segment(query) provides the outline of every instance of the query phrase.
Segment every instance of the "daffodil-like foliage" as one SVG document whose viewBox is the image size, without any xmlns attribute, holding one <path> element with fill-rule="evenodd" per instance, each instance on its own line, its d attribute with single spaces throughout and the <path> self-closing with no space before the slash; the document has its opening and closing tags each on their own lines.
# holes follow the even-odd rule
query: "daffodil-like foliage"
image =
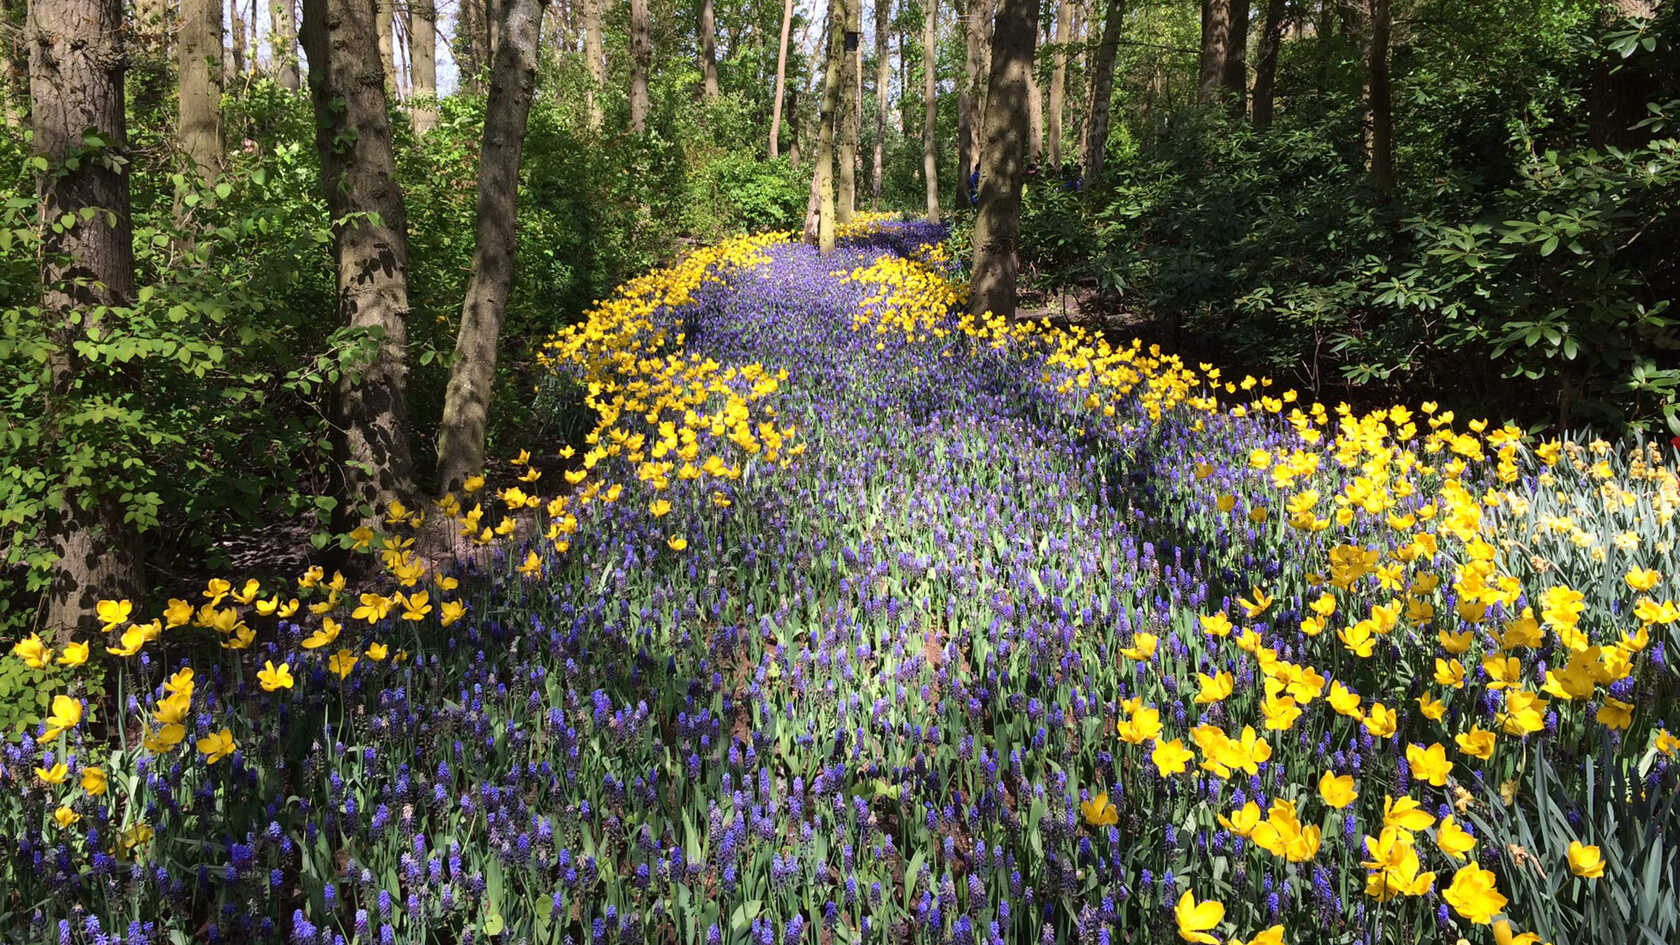
<svg viewBox="0 0 1680 945">
<path fill-rule="evenodd" d="M 861 220 L 827 258 L 778 234 L 727 241 L 628 284 L 544 349 L 554 385 L 575 388 L 590 419 L 582 442 L 513 456 L 431 507 L 385 509 L 384 528 L 348 539 L 375 567 L 365 582 L 315 569 L 284 585 L 228 577 L 182 593 L 153 614 L 127 601 L 106 601 L 98 640 L 17 642 L 9 659 L 72 677 L 28 736 L 1 749 L 0 939 L 465 942 L 899 942 L 1532 943 L 1594 940 L 1584 916 L 1634 896 L 1659 917 L 1673 885 L 1648 839 L 1675 835 L 1680 682 L 1674 670 L 1677 486 L 1669 455 L 1651 447 L 1540 439 L 1426 403 L 1360 412 L 1092 332 L 966 315 L 935 226 Z M 419 549 L 438 515 L 460 558 Z M 1612 817 L 1626 794 L 1651 813 L 1635 832 Z M 1544 843 L 1520 831 L 1545 781 Z M 1572 807 L 1596 783 L 1618 785 L 1616 801 Z"/>
</svg>

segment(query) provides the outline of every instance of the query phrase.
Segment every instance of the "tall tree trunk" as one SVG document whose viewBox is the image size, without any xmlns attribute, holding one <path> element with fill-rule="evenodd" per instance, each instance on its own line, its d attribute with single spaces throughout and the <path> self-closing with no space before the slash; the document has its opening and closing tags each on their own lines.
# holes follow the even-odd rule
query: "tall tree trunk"
<svg viewBox="0 0 1680 945">
<path fill-rule="evenodd" d="M 474 96 L 484 94 L 483 76 L 490 59 L 488 23 L 488 0 L 458 0 L 457 34 L 455 48 L 462 92 Z"/>
<path fill-rule="evenodd" d="M 1059 0 L 1056 10 L 1055 39 L 1056 48 L 1054 52 L 1048 102 L 1047 127 L 1048 141 L 1047 150 L 1049 165 L 1059 168 L 1062 162 L 1063 122 L 1068 50 L 1072 35 L 1071 31 L 1073 8 L 1070 0 Z"/>
<path fill-rule="evenodd" d="M 172 15 L 163 0 L 137 0 L 132 5 L 132 24 L 126 49 L 129 104 L 138 124 L 153 126 L 166 124 L 165 105 L 176 85 L 171 67 L 170 38 L 173 32 Z M 27 102 L 27 54 L 23 42 L 23 23 L 25 0 L 5 0 L 6 22 L 0 29 L 16 28 L 15 43 L 21 82 L 9 82 L 20 95 L 6 97 L 9 104 Z M 16 2 L 15 22 L 11 5 Z M 25 110 L 20 107 L 17 112 L 21 116 Z"/>
<path fill-rule="evenodd" d="M 410 117 L 416 136 L 423 136 L 436 127 L 438 120 L 436 76 L 436 0 L 408 0 L 408 32 L 411 85 Z"/>
<path fill-rule="evenodd" d="M 1087 13 L 1084 3 L 1074 7 L 1073 24 L 1074 49 L 1071 62 L 1078 65 L 1078 74 L 1087 76 L 1087 81 L 1078 83 L 1071 105 L 1064 107 L 1073 113 L 1076 129 L 1076 142 L 1072 153 L 1074 162 L 1081 162 L 1086 152 L 1089 129 L 1090 103 L 1088 73 L 1088 50 L 1089 34 Z"/>
<path fill-rule="evenodd" d="M 842 106 L 842 63 L 845 58 L 844 40 L 845 28 L 848 21 L 847 0 L 830 0 L 829 5 L 825 63 L 817 150 L 813 180 L 815 221 L 807 217 L 806 236 L 817 244 L 820 254 L 826 255 L 834 249 L 836 205 L 834 181 L 836 159 L 836 126 L 839 121 L 837 112 Z"/>
<path fill-rule="evenodd" d="M 220 104 L 223 77 L 222 0 L 185 0 L 181 9 L 181 20 L 177 38 L 179 62 L 178 118 L 177 133 L 179 145 L 204 180 L 211 180 L 221 172 L 224 156 Z"/>
<path fill-rule="evenodd" d="M 375 27 L 377 31 L 378 51 L 383 72 L 383 80 L 387 98 L 393 102 L 401 98 L 396 63 L 394 32 L 395 0 L 374 0 Z"/>
<path fill-rule="evenodd" d="M 46 423 L 50 435 L 61 403 L 79 386 L 108 381 L 74 349 L 78 341 L 96 336 L 99 308 L 129 304 L 135 284 L 126 161 L 83 157 L 70 166 L 65 162 L 83 147 L 85 132 L 99 135 L 107 157 L 125 157 L 123 7 L 120 0 L 32 0 L 25 35 L 30 50 L 31 152 L 46 160 L 46 172 L 37 177 L 43 248 L 41 259 L 42 313 L 53 350 L 48 358 L 49 388 Z M 139 600 L 144 590 L 143 556 L 136 527 L 124 521 L 122 506 L 115 492 L 67 485 L 48 514 L 45 531 L 56 556 L 44 615 L 46 627 L 61 641 L 98 632 L 96 605 L 99 598 Z M 45 224 L 68 217 L 72 222 L 64 228 Z"/>
<path fill-rule="evenodd" d="M 1391 24 L 1390 0 L 1365 0 L 1369 33 L 1367 45 L 1367 111 L 1366 144 L 1369 178 L 1373 187 L 1385 197 L 1394 191 L 1394 151 L 1391 91 L 1389 73 L 1389 51 Z"/>
<path fill-rule="evenodd" d="M 1247 52 L 1250 12 L 1250 0 L 1229 0 L 1230 10 L 1230 39 L 1223 77 L 1222 86 L 1229 110 L 1234 117 L 1240 119 L 1247 113 Z"/>
<path fill-rule="evenodd" d="M 1036 80 L 1036 65 L 1028 71 L 1028 99 L 1029 115 L 1028 160 L 1029 167 L 1038 165 L 1042 161 L 1043 153 L 1044 123 L 1044 109 L 1039 86 Z"/>
<path fill-rule="evenodd" d="M 787 111 L 790 134 L 788 157 L 790 168 L 794 170 L 798 169 L 801 161 L 800 140 L 800 113 L 799 109 L 800 95 L 800 87 L 796 85 L 787 90 Z"/>
<path fill-rule="evenodd" d="M 396 178 L 373 6 L 365 0 L 302 0 L 301 40 L 308 60 L 308 80 L 316 118 L 316 138 L 329 210 L 333 219 L 339 315 L 344 323 L 374 339 L 373 353 L 338 383 L 334 409 L 348 500 L 341 523 L 372 521 L 367 505 L 376 514 L 395 500 L 411 501 L 414 489 L 407 406 L 406 323 L 409 307 L 405 202 Z"/>
<path fill-rule="evenodd" d="M 587 111 L 590 128 L 599 132 L 603 121 L 603 109 L 601 100 L 605 87 L 605 64 L 603 54 L 601 11 L 602 0 L 582 0 L 583 38 L 583 52 L 590 80 L 586 98 Z"/>
<path fill-rule="evenodd" d="M 911 97 L 909 93 L 907 56 L 906 49 L 908 38 L 905 31 L 898 32 L 897 54 L 896 58 L 899 92 L 897 106 L 892 110 L 894 131 L 902 138 L 907 132 L 907 110 Z"/>
<path fill-rule="evenodd" d="M 478 177 L 476 246 L 440 423 L 437 476 L 440 490 L 454 490 L 468 476 L 484 469 L 486 422 L 494 386 L 499 334 L 514 272 L 519 164 L 534 89 L 542 18 L 548 0 L 501 0 L 497 11 L 503 19 L 492 67 Z"/>
<path fill-rule="evenodd" d="M 878 211 L 881 207 L 883 190 L 884 143 L 886 137 L 891 56 L 890 41 L 890 22 L 891 0 L 875 0 L 875 46 L 877 59 L 875 89 L 876 107 L 875 136 L 872 160 L 872 208 Z"/>
<path fill-rule="evenodd" d="M 923 98 L 924 110 L 923 141 L 923 170 L 926 192 L 926 214 L 929 222 L 938 223 L 940 218 L 936 144 L 936 93 L 937 89 L 936 62 L 938 0 L 922 0 L 924 6 L 923 43 Z"/>
<path fill-rule="evenodd" d="M 300 87 L 300 79 L 297 46 L 296 0 L 270 0 L 269 8 L 270 22 L 270 41 L 275 64 L 276 81 L 287 90 L 297 91 Z"/>
<path fill-rule="evenodd" d="M 246 25 L 237 0 L 230 0 L 228 12 L 228 22 L 231 28 L 229 39 L 229 56 L 226 62 L 226 85 L 237 89 L 239 81 L 247 74 L 247 46 Z"/>
<path fill-rule="evenodd" d="M 1217 102 L 1225 88 L 1232 46 L 1232 9 L 1234 0 L 1202 0 L 1201 39 L 1197 100 L 1199 104 L 1211 104 Z"/>
<path fill-rule="evenodd" d="M 985 141 L 981 157 L 980 203 L 974 230 L 974 251 L 969 311 L 977 316 L 989 312 L 1007 319 L 1015 317 L 1022 190 L 1026 174 L 1027 137 L 1029 129 L 1028 95 L 1037 37 L 1038 0 L 1002 0 L 996 19 L 987 89 L 988 103 L 985 113 Z"/>
<path fill-rule="evenodd" d="M 1274 113 L 1274 86 L 1277 61 L 1284 31 L 1287 25 L 1286 0 L 1268 0 L 1258 49 L 1252 96 L 1252 123 L 1255 130 L 1265 130 L 1271 126 Z"/>
<path fill-rule="evenodd" d="M 701 0 L 700 25 L 701 63 L 703 77 L 704 95 L 707 101 L 715 101 L 720 95 L 716 57 L 716 38 L 713 0 Z"/>
<path fill-rule="evenodd" d="M 0 74 L 0 107 L 4 112 L 4 124 L 9 129 L 21 129 L 28 119 L 30 99 L 29 78 L 29 54 L 27 40 L 27 0 L 0 0 L 0 41 L 4 46 L 3 74 Z"/>
<path fill-rule="evenodd" d="M 958 112 L 958 152 L 959 166 L 958 183 L 963 205 L 971 207 L 974 203 L 969 181 L 977 166 L 978 139 L 982 133 L 980 96 L 985 79 L 983 71 L 985 35 L 986 0 L 967 0 L 967 6 L 963 20 L 963 26 L 966 50 L 964 84 L 959 95 Z"/>
<path fill-rule="evenodd" d="M 842 224 L 850 222 L 855 212 L 856 174 L 859 149 L 860 66 L 858 59 L 861 43 L 861 0 L 847 0 L 843 36 L 841 92 L 842 97 L 837 118 L 837 152 L 835 160 L 836 200 L 836 222 Z"/>
<path fill-rule="evenodd" d="M 783 100 L 786 89 L 786 71 L 787 55 L 793 12 L 793 0 L 783 0 L 783 8 L 776 69 L 775 88 L 772 104 L 772 116 L 769 137 L 768 157 L 772 160 L 778 159 L 780 151 L 780 136 Z"/>
<path fill-rule="evenodd" d="M 1108 0 L 1101 36 L 1093 61 L 1090 79 L 1090 116 L 1088 120 L 1087 151 L 1084 157 L 1087 181 L 1091 184 L 1098 183 L 1103 178 L 1110 118 L 1114 66 L 1125 9 L 1125 0 Z"/>
<path fill-rule="evenodd" d="M 630 0 L 630 43 L 631 59 L 629 100 L 630 118 L 630 132 L 640 134 L 645 131 L 647 116 L 650 107 L 648 83 L 651 60 L 650 26 L 647 0 Z"/>
</svg>

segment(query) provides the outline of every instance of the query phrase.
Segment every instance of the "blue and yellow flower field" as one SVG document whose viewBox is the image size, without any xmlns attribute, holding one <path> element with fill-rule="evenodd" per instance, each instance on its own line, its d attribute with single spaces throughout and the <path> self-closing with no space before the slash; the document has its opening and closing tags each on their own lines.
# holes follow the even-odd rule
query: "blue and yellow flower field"
<svg viewBox="0 0 1680 945">
<path fill-rule="evenodd" d="M 153 613 L 108 601 L 100 640 L 23 640 L 9 656 L 64 680 L 38 726 L 0 750 L 0 940 L 45 942 L 830 943 L 1368 943 L 1655 942 L 1680 931 L 1680 875 L 1677 479 L 1668 447 L 1546 440 L 1422 402 L 1364 414 L 1096 334 L 965 316 L 936 227 L 865 220 L 826 259 L 778 234 L 728 241 L 628 284 L 547 346 L 541 404 L 581 404 L 594 429 L 548 464 L 523 453 L 426 509 L 387 509 L 385 532 L 356 535 L 377 577 L 363 586 L 318 568 L 285 583 L 220 578 Z M 441 518 L 458 554 L 427 552 Z"/>
</svg>

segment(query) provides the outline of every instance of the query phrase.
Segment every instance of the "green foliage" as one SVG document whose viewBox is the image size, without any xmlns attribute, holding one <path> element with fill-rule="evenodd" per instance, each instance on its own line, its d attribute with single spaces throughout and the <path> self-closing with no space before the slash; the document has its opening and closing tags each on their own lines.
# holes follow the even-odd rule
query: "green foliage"
<svg viewBox="0 0 1680 945">
<path fill-rule="evenodd" d="M 1581 760 L 1582 777 L 1560 778 L 1555 759 L 1544 751 L 1535 752 L 1521 791 L 1508 803 L 1493 784 L 1484 784 L 1482 802 L 1468 814 L 1483 834 L 1503 841 L 1496 851 L 1510 886 L 1513 902 L 1533 919 L 1535 929 L 1546 941 L 1559 943 L 1615 942 L 1663 945 L 1680 939 L 1680 905 L 1672 894 L 1680 877 L 1680 786 L 1675 783 L 1680 770 L 1665 763 L 1654 766 L 1656 751 L 1647 749 L 1643 758 L 1621 758 L 1607 746 L 1598 756 Z M 1539 865 L 1568 863 L 1571 842 L 1598 847 L 1605 864 L 1601 878 L 1580 878 L 1558 865 L 1547 871 Z"/>
<path fill-rule="evenodd" d="M 1404 21 L 1433 26 L 1404 36 L 1393 52 L 1400 189 L 1389 197 L 1370 190 L 1361 171 L 1362 72 L 1354 47 L 1338 34 L 1286 42 L 1279 67 L 1278 123 L 1266 132 L 1193 107 L 1172 113 L 1167 132 L 1158 103 L 1141 110 L 1134 91 L 1122 90 L 1116 101 L 1142 138 L 1134 155 L 1123 141 L 1111 150 L 1109 182 L 1082 207 L 1043 189 L 1028 191 L 1023 230 L 1023 268 L 1048 287 L 1082 282 L 1199 338 L 1210 353 L 1306 386 L 1320 396 L 1373 400 L 1421 386 L 1475 410 L 1544 422 L 1680 431 L 1678 335 L 1669 309 L 1680 283 L 1673 247 L 1680 238 L 1680 137 L 1675 133 L 1680 85 L 1662 63 L 1680 37 L 1680 18 L 1600 24 L 1592 5 L 1565 0 L 1520 0 L 1499 4 L 1422 0 L 1397 10 Z"/>
</svg>

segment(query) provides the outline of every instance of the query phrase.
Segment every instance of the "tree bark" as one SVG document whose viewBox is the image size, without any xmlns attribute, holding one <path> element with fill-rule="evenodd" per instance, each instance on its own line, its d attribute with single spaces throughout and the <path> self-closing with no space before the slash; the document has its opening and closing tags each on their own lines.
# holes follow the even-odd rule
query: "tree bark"
<svg viewBox="0 0 1680 945">
<path fill-rule="evenodd" d="M 170 37 L 174 31 L 170 12 L 162 0 L 137 0 L 133 3 L 130 37 L 125 49 L 127 61 L 128 104 L 137 123 L 152 126 L 166 124 L 165 104 L 176 87 L 175 70 L 171 69 Z M 9 82 L 19 94 L 7 97 L 7 104 L 26 102 L 28 61 L 23 39 L 24 0 L 4 0 L 5 23 L 0 29 L 16 28 L 15 45 L 21 81 Z M 7 125 L 21 127 L 21 121 L 14 123 L 9 116 Z M 21 115 L 27 110 L 20 107 L 17 114 Z M 12 6 L 15 2 L 15 20 Z"/>
<path fill-rule="evenodd" d="M 246 25 L 237 0 L 233 0 L 229 4 L 227 22 L 230 27 L 229 44 L 229 56 L 226 61 L 225 85 L 237 89 L 240 79 L 247 74 L 247 46 Z"/>
<path fill-rule="evenodd" d="M 212 180 L 221 172 L 224 156 L 220 103 L 223 76 L 222 3 L 218 0 L 185 0 L 181 9 L 181 20 L 177 38 L 179 62 L 178 117 L 177 133 L 179 146 L 204 181 Z"/>
<path fill-rule="evenodd" d="M 405 203 L 395 173 L 373 5 L 365 0 L 303 0 L 301 38 L 308 61 L 308 80 L 316 118 L 316 138 L 329 210 L 333 219 L 339 314 L 344 323 L 367 334 L 373 345 L 372 354 L 339 381 L 333 406 L 349 502 L 341 504 L 341 524 L 368 522 L 394 500 L 411 501 L 414 492 L 406 391 L 406 321 L 409 310 Z"/>
<path fill-rule="evenodd" d="M 829 6 L 823 90 L 819 120 L 818 142 L 813 181 L 815 221 L 807 214 L 806 233 L 807 239 L 814 241 L 823 256 L 833 251 L 835 241 L 836 201 L 834 183 L 835 170 L 837 110 L 841 107 L 842 62 L 845 57 L 844 42 L 845 26 L 848 21 L 847 0 L 830 0 Z"/>
<path fill-rule="evenodd" d="M 1224 89 L 1231 55 L 1233 0 L 1202 0 L 1201 43 L 1197 100 L 1199 104 L 1208 105 L 1218 101 Z"/>
<path fill-rule="evenodd" d="M 924 109 L 923 144 L 923 169 L 926 191 L 926 214 L 929 222 L 938 223 L 940 218 L 936 144 L 936 93 L 937 89 L 936 62 L 938 0 L 923 0 L 924 10 L 923 39 L 923 87 Z"/>
<path fill-rule="evenodd" d="M 703 76 L 704 97 L 708 101 L 715 101 L 720 95 L 716 57 L 716 36 L 713 0 L 701 0 L 700 23 L 701 64 Z"/>
<path fill-rule="evenodd" d="M 1044 109 L 1040 89 L 1037 81 L 1036 64 L 1028 71 L 1028 107 L 1029 111 L 1028 160 L 1029 166 L 1036 166 L 1042 161 L 1044 132 Z"/>
<path fill-rule="evenodd" d="M 1048 103 L 1047 126 L 1048 141 L 1047 150 L 1049 165 L 1059 168 L 1062 162 L 1062 146 L 1068 47 L 1072 37 L 1071 31 L 1073 8 L 1070 0 L 1059 0 L 1056 10 L 1055 37 L 1056 48 L 1054 52 Z"/>
<path fill-rule="evenodd" d="M 800 89 L 797 85 L 787 90 L 787 111 L 790 134 L 788 157 L 790 168 L 794 170 L 798 169 L 801 161 L 800 140 L 800 113 L 799 109 L 800 95 Z"/>
<path fill-rule="evenodd" d="M 270 41 L 275 64 L 276 81 L 287 90 L 296 91 L 301 87 L 297 51 L 297 28 L 295 0 L 270 0 L 269 10 L 270 18 Z"/>
<path fill-rule="evenodd" d="M 491 71 L 479 171 L 476 213 L 476 244 L 440 426 L 437 475 L 440 490 L 454 490 L 468 476 L 483 471 L 488 410 L 493 392 L 499 334 L 514 274 L 518 180 L 522 146 L 534 91 L 541 24 L 547 0 L 501 0 L 498 12 L 503 18 Z"/>
<path fill-rule="evenodd" d="M 630 132 L 640 134 L 645 131 L 649 104 L 649 92 L 648 85 L 651 60 L 650 28 L 647 0 L 630 0 L 630 43 L 631 59 L 629 100 L 630 118 Z"/>
<path fill-rule="evenodd" d="M 989 312 L 1008 319 L 1015 316 L 1021 205 L 1029 124 L 1028 94 L 1037 38 L 1038 0 L 1003 0 L 997 13 L 987 91 L 989 100 L 985 113 L 985 142 L 981 157 L 980 203 L 974 230 L 974 251 L 969 311 L 977 316 Z"/>
<path fill-rule="evenodd" d="M 877 108 L 875 126 L 875 136 L 872 159 L 872 206 L 876 211 L 881 208 L 883 189 L 884 145 L 887 127 L 888 95 L 891 76 L 890 22 L 891 0 L 875 0 L 875 28 L 876 70 L 875 95 Z"/>
<path fill-rule="evenodd" d="M 438 119 L 436 73 L 436 0 L 408 0 L 408 31 L 411 84 L 410 117 L 416 136 L 424 136 L 437 126 Z"/>
<path fill-rule="evenodd" d="M 1090 82 L 1090 116 L 1088 120 L 1087 149 L 1084 159 L 1088 184 L 1095 184 L 1103 178 L 1110 118 L 1114 66 L 1125 9 L 1125 0 L 1108 0 L 1101 36 L 1093 61 Z"/>
<path fill-rule="evenodd" d="M 959 166 L 958 185 L 964 206 L 974 206 L 969 181 L 977 165 L 978 137 L 982 134 L 981 121 L 981 91 L 984 81 L 983 65 L 984 59 L 986 0 L 967 0 L 968 4 L 963 20 L 966 51 L 964 85 L 959 95 L 958 112 L 958 152 Z"/>
<path fill-rule="evenodd" d="M 1230 38 L 1222 83 L 1222 88 L 1230 111 L 1233 117 L 1240 119 L 1247 113 L 1247 63 L 1246 58 L 1249 32 L 1250 0 L 1229 0 L 1230 10 Z"/>
<path fill-rule="evenodd" d="M 856 204 L 856 172 L 859 149 L 859 106 L 860 102 L 858 53 L 861 45 L 861 0 L 847 0 L 845 5 L 846 15 L 842 36 L 841 93 L 842 97 L 837 118 L 837 152 L 835 160 L 836 198 L 836 223 L 844 224 L 852 221 Z"/>
<path fill-rule="evenodd" d="M 1277 61 L 1287 20 L 1286 0 L 1268 0 L 1257 55 L 1252 96 L 1252 123 L 1255 130 L 1267 130 L 1273 122 L 1275 98 L 1274 87 Z"/>
<path fill-rule="evenodd" d="M 780 135 L 783 103 L 786 87 L 786 71 L 787 55 L 793 12 L 793 0 L 784 0 L 776 69 L 775 88 L 772 105 L 772 117 L 769 135 L 769 144 L 768 155 L 771 160 L 778 159 L 780 152 Z"/>
<path fill-rule="evenodd" d="M 458 7 L 457 35 L 455 45 L 461 89 L 468 95 L 484 95 L 483 76 L 490 59 L 487 0 L 459 0 Z"/>
<path fill-rule="evenodd" d="M 1366 143 L 1369 179 L 1373 187 L 1384 196 L 1391 195 L 1395 187 L 1393 127 L 1389 63 L 1391 20 L 1390 0 L 1365 0 L 1367 23 L 1369 31 L 1367 46 L 1367 110 Z"/>
<path fill-rule="evenodd" d="M 0 0 L 0 41 L 4 46 L 3 74 L 0 74 L 0 107 L 4 112 L 4 124 L 9 129 L 21 129 L 29 117 L 30 90 L 29 85 L 29 54 L 26 40 L 27 28 L 27 0 Z"/>
<path fill-rule="evenodd" d="M 374 21 L 377 32 L 379 57 L 382 67 L 386 95 L 389 100 L 395 101 L 401 98 L 396 66 L 394 32 L 395 0 L 374 0 Z"/>
<path fill-rule="evenodd" d="M 43 249 L 41 256 L 42 314 L 51 345 L 46 425 L 50 435 L 60 405 L 78 386 L 111 382 L 76 353 L 75 342 L 97 335 L 98 308 L 130 304 L 135 286 L 125 149 L 123 8 L 120 0 L 34 0 L 29 6 L 25 35 L 30 52 L 29 81 L 33 135 L 32 153 L 46 160 L 48 170 L 37 178 Z M 59 642 L 100 632 L 95 606 L 100 598 L 139 600 L 144 590 L 143 554 L 137 529 L 125 520 L 117 494 L 67 484 L 47 517 L 45 532 L 56 556 L 43 618 Z M 69 167 L 65 160 L 89 145 L 85 133 L 97 135 L 103 143 Z M 74 221 L 64 228 L 47 224 L 68 216 Z"/>
<path fill-rule="evenodd" d="M 896 65 L 900 94 L 896 106 L 892 111 L 895 132 L 902 137 L 907 133 L 908 104 L 910 100 L 908 81 L 909 77 L 906 48 L 909 39 L 905 31 L 900 30 L 898 34 Z"/>
<path fill-rule="evenodd" d="M 582 0 L 583 38 L 583 52 L 590 79 L 586 97 L 586 105 L 590 128 L 599 132 L 603 121 L 603 110 L 601 98 L 605 88 L 605 64 L 604 60 L 601 13 L 601 0 Z"/>
</svg>

